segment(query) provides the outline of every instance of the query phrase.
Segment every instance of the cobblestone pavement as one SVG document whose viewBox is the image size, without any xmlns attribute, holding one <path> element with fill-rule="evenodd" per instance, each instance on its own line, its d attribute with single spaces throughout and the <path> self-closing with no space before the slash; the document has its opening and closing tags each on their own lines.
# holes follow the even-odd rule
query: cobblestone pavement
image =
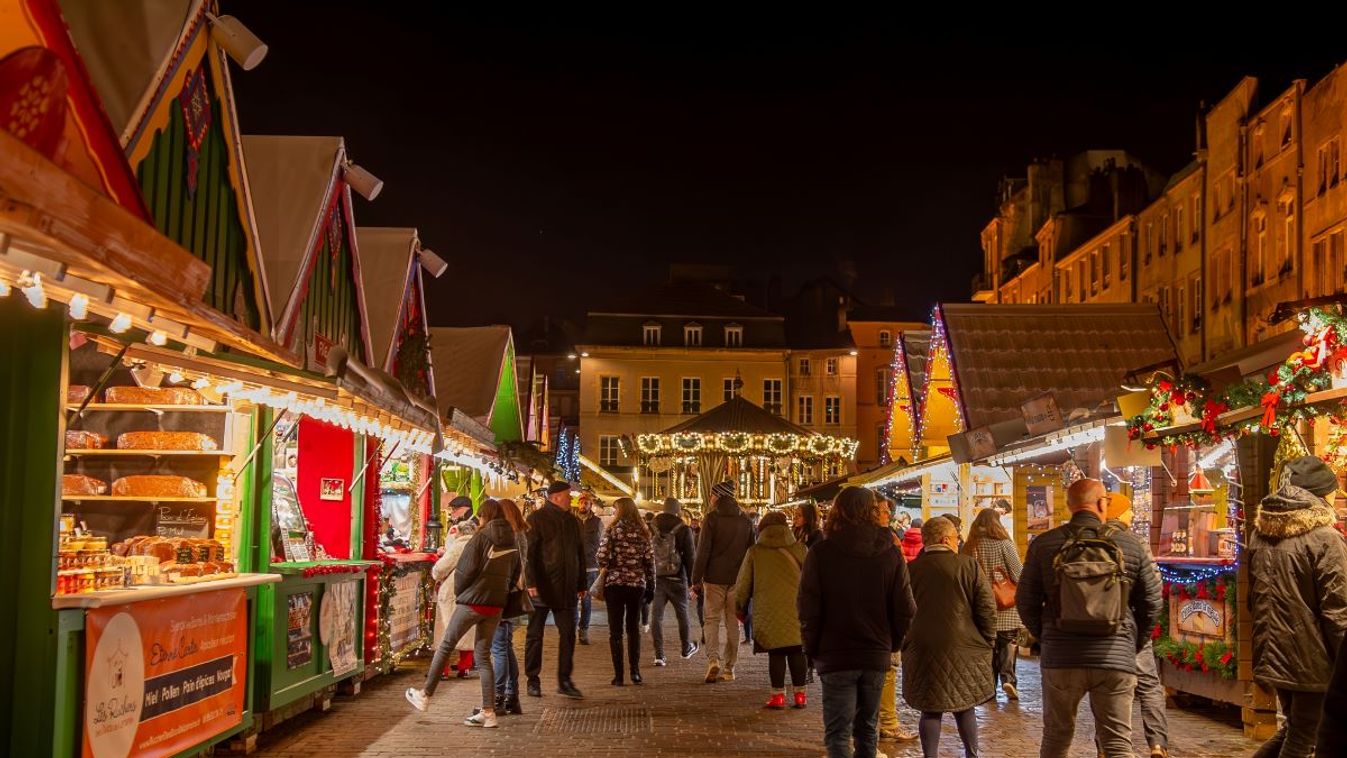
<svg viewBox="0 0 1347 758">
<path fill-rule="evenodd" d="M 480 696 L 477 680 L 442 682 L 428 714 L 415 711 L 403 699 L 404 688 L 420 683 L 427 661 L 411 661 L 392 675 L 367 681 L 360 696 L 338 698 L 328 713 L 307 712 L 262 735 L 258 755 L 288 758 L 376 756 L 381 757 L 523 755 L 545 758 L 700 755 L 823 756 L 819 685 L 808 686 L 809 707 L 802 711 L 767 711 L 761 707 L 767 696 L 766 656 L 754 656 L 743 645 L 735 683 L 702 684 L 706 658 L 700 653 L 691 660 L 671 659 L 667 668 L 643 665 L 644 686 L 611 687 L 612 672 L 602 614 L 595 609 L 594 645 L 577 647 L 576 682 L 587 698 L 574 702 L 554 694 L 555 634 L 550 628 L 544 660 L 544 698 L 523 698 L 524 715 L 500 718 L 500 729 L 486 730 L 461 726 Z M 1020 659 L 1021 700 L 1015 704 L 1003 698 L 978 708 L 982 756 L 998 757 L 1037 756 L 1041 719 L 1040 679 L 1035 661 Z M 1205 711 L 1169 710 L 1173 756 L 1240 756 L 1252 754 L 1257 744 L 1242 737 L 1237 709 L 1224 708 Z M 1073 755 L 1092 757 L 1092 723 L 1087 706 L 1081 708 Z M 940 756 L 963 755 L 951 719 L 946 718 Z M 883 743 L 879 748 L 890 756 L 921 756 L 917 742 Z M 916 714 L 904 708 L 901 721 L 915 732 Z M 515 641 L 522 659 L 523 633 L 521 629 Z M 648 636 L 643 649 L 644 660 L 650 660 Z M 677 644 L 674 630 L 665 637 Z"/>
</svg>

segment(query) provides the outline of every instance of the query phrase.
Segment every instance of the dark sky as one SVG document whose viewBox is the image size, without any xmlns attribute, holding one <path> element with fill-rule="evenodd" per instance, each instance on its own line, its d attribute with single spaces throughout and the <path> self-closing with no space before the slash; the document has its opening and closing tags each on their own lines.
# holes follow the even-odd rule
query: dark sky
<svg viewBox="0 0 1347 758">
<path fill-rule="evenodd" d="M 356 201 L 357 224 L 418 226 L 424 242 L 452 263 L 448 274 L 428 287 L 432 320 L 436 324 L 527 323 L 542 313 L 577 316 L 615 290 L 663 280 L 670 262 L 730 263 L 761 280 L 780 272 L 788 286 L 811 276 L 855 271 L 859 296 L 874 302 L 889 294 L 921 315 L 938 299 L 967 300 L 970 278 L 981 268 L 978 235 L 993 213 L 998 178 L 1022 174 L 1027 160 L 1090 148 L 1127 149 L 1163 172 L 1173 172 L 1191 159 L 1198 103 L 1218 100 L 1245 74 L 1262 77 L 1266 96 L 1298 77 L 1315 80 L 1347 57 L 1347 44 L 1317 44 L 1298 35 L 1270 35 L 1296 42 L 1279 50 L 1265 39 L 1255 51 L 1233 49 L 1229 35 L 1207 49 L 1174 36 L 1176 52 L 1164 52 L 1124 34 L 1001 33 L 1001 43 L 955 38 L 883 21 L 709 17 L 657 18 L 506 18 L 445 4 L 225 1 L 225 6 L 271 45 L 269 57 L 253 72 L 234 71 L 241 121 L 245 133 L 343 135 L 353 158 L 387 182 L 377 202 Z M 1052 47 L 1013 47 L 1009 41 L 1053 38 Z"/>
</svg>

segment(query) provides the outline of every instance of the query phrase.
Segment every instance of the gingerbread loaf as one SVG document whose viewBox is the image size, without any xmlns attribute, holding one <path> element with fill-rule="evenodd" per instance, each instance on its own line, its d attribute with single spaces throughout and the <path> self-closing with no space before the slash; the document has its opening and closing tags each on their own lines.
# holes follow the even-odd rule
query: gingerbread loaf
<svg viewBox="0 0 1347 758">
<path fill-rule="evenodd" d="M 189 388 L 180 387 L 147 388 L 123 386 L 107 388 L 104 393 L 105 401 L 109 403 L 159 405 L 202 405 L 204 401 L 199 392 Z"/>
<path fill-rule="evenodd" d="M 195 432 L 169 431 L 139 431 L 123 433 L 117 437 L 117 449 L 134 450 L 210 451 L 219 450 L 218 443 L 208 435 Z"/>
<path fill-rule="evenodd" d="M 133 475 L 120 478 L 112 482 L 112 494 L 117 496 L 134 497 L 182 497 L 203 498 L 208 496 L 206 485 L 186 477 L 169 475 Z"/>
<path fill-rule="evenodd" d="M 94 449 L 102 449 L 106 447 L 108 438 L 104 435 L 95 432 L 76 430 L 66 430 L 65 435 L 65 447 L 69 450 Z"/>
<path fill-rule="evenodd" d="M 75 496 L 79 495 L 94 496 L 105 494 L 108 490 L 107 482 L 81 474 L 65 474 L 62 478 L 62 496 Z"/>
</svg>

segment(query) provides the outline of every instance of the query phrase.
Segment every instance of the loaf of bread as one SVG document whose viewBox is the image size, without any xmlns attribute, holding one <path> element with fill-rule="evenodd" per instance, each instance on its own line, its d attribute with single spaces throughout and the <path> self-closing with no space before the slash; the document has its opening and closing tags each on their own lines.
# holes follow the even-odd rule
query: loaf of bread
<svg viewBox="0 0 1347 758">
<path fill-rule="evenodd" d="M 62 478 L 62 494 L 66 496 L 79 495 L 102 495 L 107 492 L 108 486 L 106 482 L 92 477 L 78 474 L 65 474 Z"/>
<path fill-rule="evenodd" d="M 118 449 L 135 450 L 211 451 L 219 450 L 216 440 L 207 435 L 195 432 L 167 431 L 138 431 L 124 433 L 118 436 L 117 445 Z"/>
<path fill-rule="evenodd" d="M 122 386 L 124 387 L 111 387 L 104 391 L 105 401 L 109 403 L 134 404 L 175 405 L 198 405 L 203 403 L 202 395 L 193 389 L 181 387 L 147 388 Z"/>
<path fill-rule="evenodd" d="M 199 498 L 208 497 L 206 485 L 186 477 L 169 475 L 133 475 L 117 479 L 112 484 L 112 494 L 117 496 L 138 497 L 194 497 Z"/>
<path fill-rule="evenodd" d="M 67 430 L 65 434 L 65 447 L 72 450 L 89 449 L 102 449 L 106 447 L 107 441 L 107 436 L 95 432 L 76 430 Z"/>
<path fill-rule="evenodd" d="M 67 387 L 67 404 L 78 404 L 82 403 L 89 397 L 91 390 L 89 386 L 72 384 Z"/>
</svg>

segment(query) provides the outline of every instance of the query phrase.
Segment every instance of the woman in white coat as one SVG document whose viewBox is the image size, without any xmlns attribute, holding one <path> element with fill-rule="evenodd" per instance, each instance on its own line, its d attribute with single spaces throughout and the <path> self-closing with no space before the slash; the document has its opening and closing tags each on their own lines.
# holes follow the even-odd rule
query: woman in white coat
<svg viewBox="0 0 1347 758">
<path fill-rule="evenodd" d="M 454 610 L 456 599 L 453 576 L 465 547 L 471 540 L 475 532 L 475 521 L 468 520 L 451 527 L 449 532 L 450 542 L 445 546 L 443 554 L 431 569 L 432 578 L 440 584 L 438 588 L 435 627 L 435 639 L 437 644 L 443 637 L 448 620 Z M 454 648 L 459 652 L 457 670 L 459 678 L 466 678 L 472 666 L 475 641 L 475 631 L 469 630 Z M 442 674 L 443 679 L 450 678 L 447 668 Z"/>
</svg>

